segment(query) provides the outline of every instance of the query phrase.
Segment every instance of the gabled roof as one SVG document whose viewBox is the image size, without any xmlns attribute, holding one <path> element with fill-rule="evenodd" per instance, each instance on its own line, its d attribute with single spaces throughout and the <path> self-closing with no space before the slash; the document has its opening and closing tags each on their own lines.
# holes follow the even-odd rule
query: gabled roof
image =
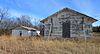
<svg viewBox="0 0 100 54">
<path fill-rule="evenodd" d="M 37 29 L 29 27 L 23 26 L 19 26 L 21 27 L 18 27 L 12 30 L 27 30 L 32 31 L 36 31 Z"/>
<path fill-rule="evenodd" d="M 43 22 L 48 19 L 48 18 L 53 16 L 61 12 L 66 11 L 64 10 L 70 11 L 74 13 L 82 15 L 87 17 L 93 19 L 93 22 L 99 21 L 98 20 L 94 18 L 84 14 L 77 11 L 73 10 L 69 8 L 65 8 L 55 13 L 50 16 L 49 16 L 46 18 L 40 21 L 41 22 Z"/>
</svg>

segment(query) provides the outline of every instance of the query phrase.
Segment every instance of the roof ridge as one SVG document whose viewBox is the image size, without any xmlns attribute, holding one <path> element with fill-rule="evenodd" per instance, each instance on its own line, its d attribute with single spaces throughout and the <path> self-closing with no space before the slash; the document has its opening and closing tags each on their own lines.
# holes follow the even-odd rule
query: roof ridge
<svg viewBox="0 0 100 54">
<path fill-rule="evenodd" d="M 49 18 L 50 17 L 51 17 L 56 14 L 57 14 L 62 11 L 65 10 L 74 11 L 72 12 L 77 13 L 85 16 L 95 20 L 95 21 L 99 21 L 98 20 L 94 18 L 82 13 L 77 11 L 70 8 L 65 7 L 65 8 L 62 9 L 51 15 L 40 21 L 41 22 L 42 22 Z"/>
</svg>

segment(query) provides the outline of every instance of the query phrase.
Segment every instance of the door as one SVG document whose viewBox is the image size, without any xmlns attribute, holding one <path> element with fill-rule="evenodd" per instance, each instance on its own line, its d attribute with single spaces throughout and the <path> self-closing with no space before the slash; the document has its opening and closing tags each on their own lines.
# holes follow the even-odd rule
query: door
<svg viewBox="0 0 100 54">
<path fill-rule="evenodd" d="M 62 27 L 62 37 L 65 38 L 70 38 L 70 21 L 66 21 L 68 22 L 63 22 Z"/>
<path fill-rule="evenodd" d="M 22 31 L 19 31 L 20 38 L 22 35 Z"/>
</svg>

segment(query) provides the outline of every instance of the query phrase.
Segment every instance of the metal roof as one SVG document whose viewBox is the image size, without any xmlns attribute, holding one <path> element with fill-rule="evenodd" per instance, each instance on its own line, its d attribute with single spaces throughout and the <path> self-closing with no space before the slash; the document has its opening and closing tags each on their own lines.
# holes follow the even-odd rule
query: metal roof
<svg viewBox="0 0 100 54">
<path fill-rule="evenodd" d="M 18 27 L 12 30 L 37 30 L 37 29 L 29 27 L 23 26 L 19 26 L 21 27 Z"/>
</svg>

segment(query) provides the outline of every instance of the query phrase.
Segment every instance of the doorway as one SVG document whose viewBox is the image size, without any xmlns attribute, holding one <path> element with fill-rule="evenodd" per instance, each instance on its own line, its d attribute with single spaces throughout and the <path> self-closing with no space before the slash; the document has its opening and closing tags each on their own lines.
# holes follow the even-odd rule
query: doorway
<svg viewBox="0 0 100 54">
<path fill-rule="evenodd" d="M 22 31 L 19 31 L 20 38 L 22 35 Z"/>
<path fill-rule="evenodd" d="M 70 21 L 65 21 L 67 22 L 63 22 L 62 27 L 62 37 L 65 38 L 70 38 Z"/>
</svg>

